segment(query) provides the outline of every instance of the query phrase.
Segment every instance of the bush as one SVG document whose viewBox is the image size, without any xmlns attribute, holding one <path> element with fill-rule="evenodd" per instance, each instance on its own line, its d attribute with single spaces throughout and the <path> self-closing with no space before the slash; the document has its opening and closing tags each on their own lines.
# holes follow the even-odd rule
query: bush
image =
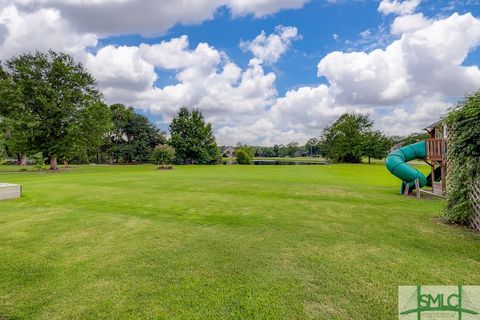
<svg viewBox="0 0 480 320">
<path fill-rule="evenodd" d="M 45 169 L 46 168 L 45 164 L 45 160 L 47 160 L 43 157 L 43 153 L 41 152 L 39 152 L 31 156 L 32 161 L 33 159 L 33 164 L 34 168 L 38 171 L 41 171 Z"/>
<path fill-rule="evenodd" d="M 155 164 L 164 166 L 171 163 L 175 157 L 175 150 L 172 146 L 166 145 L 159 145 L 155 147 L 150 156 L 151 162 L 152 160 Z"/>
<path fill-rule="evenodd" d="M 473 179 L 480 179 L 480 90 L 474 94 L 469 96 L 448 114 L 446 121 L 449 128 L 449 146 L 448 153 L 449 167 L 447 183 L 447 200 L 443 215 L 448 222 L 465 225 L 469 224 L 474 213 L 470 196 Z"/>
<path fill-rule="evenodd" d="M 238 165 L 239 164 L 251 164 L 252 161 L 254 156 L 254 151 L 252 147 L 242 146 L 244 147 L 241 147 L 237 148 L 235 152 Z"/>
</svg>

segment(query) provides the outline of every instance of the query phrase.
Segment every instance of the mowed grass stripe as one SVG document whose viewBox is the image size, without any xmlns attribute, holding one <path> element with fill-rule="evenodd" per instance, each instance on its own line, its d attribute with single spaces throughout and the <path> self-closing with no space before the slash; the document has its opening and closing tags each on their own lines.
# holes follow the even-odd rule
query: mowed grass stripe
<svg viewBox="0 0 480 320">
<path fill-rule="evenodd" d="M 480 282 L 480 275 L 474 272 L 480 265 L 480 244 L 478 236 L 465 229 L 438 223 L 443 201 L 408 199 L 397 194 L 399 182 L 381 165 L 275 166 L 180 166 L 171 171 L 157 171 L 153 165 L 134 166 L 81 166 L 61 173 L 0 173 L 0 181 L 23 184 L 25 196 L 21 199 L 0 203 L 0 317 L 16 319 L 114 318 L 121 319 L 147 318 L 164 319 L 386 319 L 396 318 L 397 286 L 408 284 L 475 284 Z"/>
</svg>

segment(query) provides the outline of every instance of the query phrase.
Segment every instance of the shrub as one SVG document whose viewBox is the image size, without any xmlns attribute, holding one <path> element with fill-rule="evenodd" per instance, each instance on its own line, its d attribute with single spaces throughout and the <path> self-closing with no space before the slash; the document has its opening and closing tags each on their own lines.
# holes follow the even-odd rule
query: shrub
<svg viewBox="0 0 480 320">
<path fill-rule="evenodd" d="M 33 160 L 34 166 L 33 164 L 34 168 L 38 171 L 41 171 L 45 169 L 45 160 L 47 160 L 43 157 L 43 153 L 41 152 L 39 152 L 31 156 L 31 159 Z"/>
<path fill-rule="evenodd" d="M 171 163 L 175 157 L 175 150 L 172 146 L 166 145 L 157 145 L 152 152 L 150 156 L 151 162 L 152 160 L 155 164 L 164 166 Z"/>
<path fill-rule="evenodd" d="M 449 148 L 448 152 L 449 166 L 447 185 L 447 200 L 443 215 L 448 222 L 465 225 L 469 224 L 473 215 L 473 209 L 470 195 L 473 179 L 480 179 L 480 91 L 469 96 L 448 114 L 446 121 L 449 128 Z"/>
<path fill-rule="evenodd" d="M 254 155 L 254 151 L 252 147 L 250 147 L 245 146 L 237 148 L 235 152 L 238 165 L 239 164 L 251 164 L 251 162 L 253 159 Z"/>
</svg>

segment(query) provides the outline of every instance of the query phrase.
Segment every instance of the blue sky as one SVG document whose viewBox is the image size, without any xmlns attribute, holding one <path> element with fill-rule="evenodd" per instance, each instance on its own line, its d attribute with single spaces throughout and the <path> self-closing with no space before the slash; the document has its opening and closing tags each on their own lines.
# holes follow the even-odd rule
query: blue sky
<svg viewBox="0 0 480 320">
<path fill-rule="evenodd" d="M 176 25 L 162 35 L 153 37 L 145 37 L 138 34 L 117 36 L 100 39 L 97 49 L 109 44 L 116 45 L 138 45 L 142 43 L 148 43 L 152 44 L 183 35 L 188 35 L 190 42 L 190 46 L 194 47 L 201 42 L 207 42 L 218 49 L 225 51 L 232 60 L 244 67 L 248 64 L 251 55 L 242 51 L 239 46 L 239 41 L 255 38 L 262 29 L 267 33 L 272 33 L 277 25 L 293 26 L 297 27 L 302 37 L 282 59 L 275 64 L 274 69 L 277 73 L 277 87 L 280 93 L 305 85 L 313 85 L 327 81 L 317 77 L 316 65 L 321 58 L 333 51 L 352 51 L 361 49 L 384 48 L 386 44 L 373 39 L 367 44 L 362 43 L 360 33 L 369 30 L 373 33 L 379 33 L 381 28 L 387 28 L 396 16 L 384 16 L 378 10 L 378 1 L 370 0 L 345 0 L 334 3 L 328 3 L 324 1 L 313 1 L 304 5 L 302 9 L 294 10 L 284 10 L 275 14 L 260 18 L 256 18 L 251 15 L 239 18 L 233 18 L 227 8 L 223 7 L 218 9 L 214 19 L 193 25 Z M 464 13 L 468 12 L 480 13 L 480 3 L 473 1 L 430 0 L 421 2 L 418 9 L 427 17 L 447 16 L 455 12 Z M 175 84 L 176 80 L 172 77 L 173 73 L 158 71 L 160 75 L 158 85 Z M 466 64 L 478 64 L 480 60 L 480 51 L 476 50 L 470 54 Z M 339 37 L 334 39 L 334 33 Z"/>
<path fill-rule="evenodd" d="M 267 145 L 292 141 L 304 142 L 310 137 L 318 136 L 322 129 L 344 112 L 370 113 L 377 128 L 389 134 L 408 134 L 439 118 L 465 94 L 480 88 L 480 25 L 478 0 L 370 0 L 188 0 L 176 1 L 124 0 L 72 0 L 61 2 L 53 0 L 6 0 L 0 3 L 0 60 L 28 50 L 61 50 L 69 52 L 93 73 L 108 103 L 124 103 L 147 115 L 163 129 L 167 129 L 169 121 L 181 105 L 200 109 L 213 124 L 220 144 L 234 144 L 238 142 Z"/>
</svg>

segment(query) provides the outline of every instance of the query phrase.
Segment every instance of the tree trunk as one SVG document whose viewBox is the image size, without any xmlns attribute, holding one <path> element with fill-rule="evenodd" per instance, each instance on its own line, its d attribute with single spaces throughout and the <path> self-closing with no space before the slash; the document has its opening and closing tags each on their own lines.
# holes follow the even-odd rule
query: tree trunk
<svg viewBox="0 0 480 320">
<path fill-rule="evenodd" d="M 114 160 L 113 156 L 110 156 L 109 159 L 109 164 L 112 165 L 113 165 L 114 161 Z"/>
<path fill-rule="evenodd" d="M 21 154 L 20 157 L 20 166 L 26 166 L 27 164 L 27 158 L 26 154 Z"/>
<path fill-rule="evenodd" d="M 58 170 L 57 161 L 57 157 L 55 156 L 51 156 L 50 159 L 50 170 Z"/>
<path fill-rule="evenodd" d="M 368 157 L 368 163 L 371 164 L 371 159 L 372 158 Z"/>
</svg>

